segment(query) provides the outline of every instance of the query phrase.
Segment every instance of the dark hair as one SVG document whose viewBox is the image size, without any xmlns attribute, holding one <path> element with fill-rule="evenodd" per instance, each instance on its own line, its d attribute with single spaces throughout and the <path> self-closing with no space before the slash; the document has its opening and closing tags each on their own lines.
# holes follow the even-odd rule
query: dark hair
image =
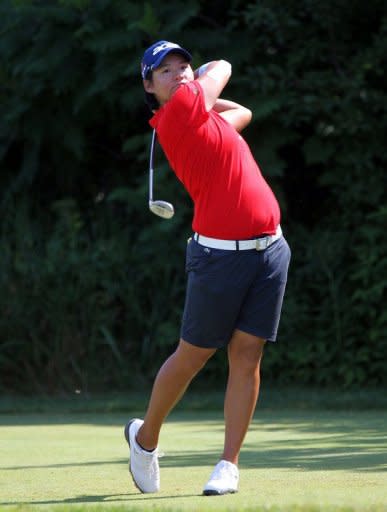
<svg viewBox="0 0 387 512">
<path fill-rule="evenodd" d="M 145 102 L 151 111 L 157 110 L 160 106 L 159 103 L 155 97 L 154 94 L 145 92 Z"/>
<path fill-rule="evenodd" d="M 160 105 L 154 94 L 146 92 L 145 93 L 145 102 L 151 111 L 157 110 L 160 106 Z M 152 71 L 149 71 L 145 78 L 147 80 L 152 80 Z"/>
</svg>

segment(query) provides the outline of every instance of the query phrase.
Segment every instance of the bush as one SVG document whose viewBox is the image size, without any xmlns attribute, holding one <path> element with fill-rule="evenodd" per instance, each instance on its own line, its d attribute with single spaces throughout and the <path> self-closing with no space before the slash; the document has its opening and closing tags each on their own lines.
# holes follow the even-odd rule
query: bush
<svg viewBox="0 0 387 512">
<path fill-rule="evenodd" d="M 353 387 L 386 384 L 386 317 L 383 306 L 386 299 L 386 192 L 385 181 L 386 97 L 383 71 L 386 65 L 387 12 L 382 0 L 333 2 L 277 0 L 224 3 L 187 2 L 184 12 L 176 5 L 99 0 L 7 1 L 1 3 L 2 36 L 0 55 L 1 260 L 0 371 L 3 389 L 69 390 L 130 387 L 134 378 L 147 384 L 177 340 L 185 287 L 184 264 L 185 239 L 190 235 L 191 204 L 159 150 L 156 156 L 157 195 L 174 202 L 177 213 L 172 222 L 155 219 L 147 210 L 147 174 L 150 134 L 139 74 L 139 61 L 144 48 L 156 39 L 176 40 L 194 53 L 193 67 L 215 58 L 227 58 L 233 63 L 233 76 L 224 94 L 254 110 L 254 121 L 244 133 L 264 173 L 279 198 L 283 214 L 282 225 L 293 252 L 278 345 L 268 348 L 263 371 L 266 379 L 286 384 Z M 222 355 L 210 362 L 203 375 L 205 382 L 226 376 L 226 364 Z"/>
</svg>

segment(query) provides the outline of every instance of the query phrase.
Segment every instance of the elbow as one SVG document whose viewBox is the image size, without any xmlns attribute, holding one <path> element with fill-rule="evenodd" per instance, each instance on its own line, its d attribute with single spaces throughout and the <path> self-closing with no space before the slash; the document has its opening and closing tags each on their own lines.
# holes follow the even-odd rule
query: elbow
<svg viewBox="0 0 387 512">
<path fill-rule="evenodd" d="M 239 117 L 238 122 L 234 124 L 235 129 L 239 132 L 243 131 L 243 129 L 247 127 L 251 121 L 252 117 L 252 111 L 247 108 L 243 107 L 241 108 Z"/>
<path fill-rule="evenodd" d="M 244 107 L 243 110 L 243 114 L 244 126 L 246 126 L 251 122 L 252 118 L 252 111 L 249 109 Z"/>
<path fill-rule="evenodd" d="M 232 71 L 232 67 L 230 63 L 224 60 L 217 60 L 219 61 L 214 61 L 214 65 L 210 68 L 207 74 L 209 76 L 217 81 L 222 79 L 223 80 L 228 81 L 231 76 Z"/>
<path fill-rule="evenodd" d="M 223 68 L 224 68 L 226 75 L 227 73 L 228 78 L 230 78 L 232 73 L 232 66 L 230 62 L 223 60 L 218 61 L 221 63 Z"/>
<path fill-rule="evenodd" d="M 252 112 L 251 110 L 246 108 L 245 111 L 246 109 L 245 117 L 246 115 L 246 121 L 248 125 L 251 122 L 252 118 Z"/>
</svg>

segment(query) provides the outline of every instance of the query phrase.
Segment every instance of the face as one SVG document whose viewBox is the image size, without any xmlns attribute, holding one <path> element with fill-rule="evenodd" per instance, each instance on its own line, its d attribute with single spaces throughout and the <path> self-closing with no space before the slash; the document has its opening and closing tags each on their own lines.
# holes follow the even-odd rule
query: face
<svg viewBox="0 0 387 512">
<path fill-rule="evenodd" d="M 193 70 L 183 55 L 176 53 L 169 53 L 163 60 L 160 66 L 152 71 L 152 80 L 144 80 L 144 87 L 146 92 L 154 94 L 160 105 L 162 105 L 168 101 L 180 85 L 192 81 L 194 78 Z"/>
</svg>

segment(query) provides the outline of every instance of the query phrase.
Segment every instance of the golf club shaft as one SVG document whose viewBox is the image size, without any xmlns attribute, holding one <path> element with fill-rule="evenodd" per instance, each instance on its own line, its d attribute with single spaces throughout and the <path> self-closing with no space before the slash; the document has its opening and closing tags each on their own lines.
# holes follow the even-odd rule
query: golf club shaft
<svg viewBox="0 0 387 512">
<path fill-rule="evenodd" d="M 153 130 L 151 142 L 150 154 L 149 173 L 149 202 L 150 204 L 153 200 L 153 173 L 154 173 L 153 169 L 154 153 L 156 134 L 156 130 L 154 128 Z"/>
<path fill-rule="evenodd" d="M 172 204 L 162 200 L 153 200 L 153 187 L 154 165 L 153 166 L 156 138 L 156 131 L 154 128 L 152 135 L 149 164 L 149 208 L 151 212 L 163 218 L 168 219 L 172 218 L 174 214 L 174 208 Z"/>
</svg>

